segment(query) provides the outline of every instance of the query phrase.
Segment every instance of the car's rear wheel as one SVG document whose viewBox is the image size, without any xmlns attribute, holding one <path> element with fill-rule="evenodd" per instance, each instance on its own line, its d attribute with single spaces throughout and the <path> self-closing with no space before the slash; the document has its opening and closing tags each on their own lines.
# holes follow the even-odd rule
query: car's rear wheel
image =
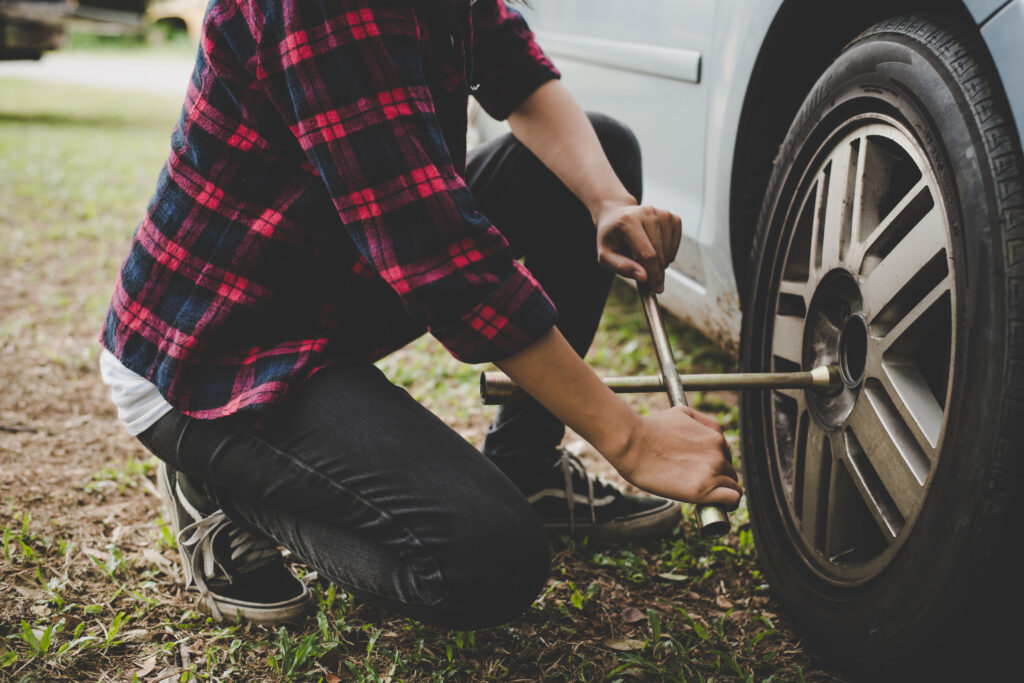
<svg viewBox="0 0 1024 683">
<path fill-rule="evenodd" d="M 745 369 L 785 371 L 831 363 L 840 366 L 844 388 L 826 395 L 797 391 L 752 392 L 742 397 L 743 461 L 752 525 L 765 573 L 778 599 L 812 642 L 854 671 L 892 678 L 950 661 L 950 639 L 986 631 L 984 621 L 960 631 L 962 618 L 977 617 L 1000 573 L 1019 513 L 1010 500 L 1020 491 L 1024 381 L 1022 336 L 1024 204 L 1020 145 L 1000 83 L 972 24 L 956 19 L 909 17 L 881 23 L 852 42 L 820 79 L 799 112 L 780 151 L 759 220 L 743 329 L 742 358 Z"/>
</svg>

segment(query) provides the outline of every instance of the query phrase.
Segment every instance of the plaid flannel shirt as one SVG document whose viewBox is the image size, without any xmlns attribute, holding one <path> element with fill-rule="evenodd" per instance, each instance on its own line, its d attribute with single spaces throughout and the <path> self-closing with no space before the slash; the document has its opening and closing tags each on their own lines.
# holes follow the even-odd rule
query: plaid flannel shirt
<svg viewBox="0 0 1024 683">
<path fill-rule="evenodd" d="M 101 341 L 125 366 L 152 382 L 174 407 L 197 418 L 212 418 L 269 408 L 320 368 L 347 359 L 375 360 L 429 329 L 456 357 L 469 362 L 496 361 L 526 346 L 557 322 L 554 307 L 532 276 L 511 257 L 505 238 L 476 208 L 464 181 L 466 109 L 470 89 L 489 114 L 502 119 L 541 84 L 559 75 L 537 46 L 523 19 L 500 0 L 479 0 L 462 16 L 450 16 L 436 0 L 213 0 L 207 12 L 199 54 L 167 163 L 118 279 Z"/>
</svg>

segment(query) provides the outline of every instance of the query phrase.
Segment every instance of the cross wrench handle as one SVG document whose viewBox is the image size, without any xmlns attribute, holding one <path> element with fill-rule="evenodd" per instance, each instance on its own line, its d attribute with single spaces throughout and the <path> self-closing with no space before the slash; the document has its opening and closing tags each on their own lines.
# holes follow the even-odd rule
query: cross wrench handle
<svg viewBox="0 0 1024 683">
<path fill-rule="evenodd" d="M 655 293 L 643 284 L 639 284 L 644 313 L 649 327 L 666 389 L 672 406 L 688 405 L 665 327 L 660 314 Z M 724 509 L 717 505 L 696 505 L 696 514 L 700 535 L 705 538 L 716 538 L 724 535 L 729 531 L 730 523 Z"/>
</svg>

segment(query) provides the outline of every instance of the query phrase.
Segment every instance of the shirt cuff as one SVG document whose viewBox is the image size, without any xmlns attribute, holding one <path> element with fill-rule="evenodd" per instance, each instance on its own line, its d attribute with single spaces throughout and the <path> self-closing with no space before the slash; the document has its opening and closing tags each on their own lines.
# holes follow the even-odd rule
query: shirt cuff
<svg viewBox="0 0 1024 683">
<path fill-rule="evenodd" d="M 493 87 L 483 83 L 473 94 L 484 110 L 495 120 L 505 120 L 526 98 L 547 81 L 560 78 L 560 73 L 546 58 L 527 51 L 521 54 L 519 58 L 501 69 L 500 73 L 487 73 L 488 83 L 493 82 Z"/>
<path fill-rule="evenodd" d="M 477 305 L 455 324 L 431 328 L 431 332 L 458 360 L 468 363 L 496 362 L 528 346 L 557 323 L 558 316 L 557 309 L 531 274 L 519 262 L 513 262 L 514 267 L 509 276 L 498 285 L 490 299 Z"/>
</svg>

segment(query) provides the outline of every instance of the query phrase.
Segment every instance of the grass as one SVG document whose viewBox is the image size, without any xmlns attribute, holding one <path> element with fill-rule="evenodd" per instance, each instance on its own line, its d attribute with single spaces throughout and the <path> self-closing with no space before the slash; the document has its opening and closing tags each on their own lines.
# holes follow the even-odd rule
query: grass
<svg viewBox="0 0 1024 683">
<path fill-rule="evenodd" d="M 609 549 L 555 538 L 552 578 L 529 611 L 504 627 L 476 632 L 445 631 L 376 611 L 323 580 L 310 579 L 318 605 L 312 620 L 298 629 L 212 623 L 182 591 L 174 541 L 152 492 L 155 460 L 119 427 L 96 371 L 96 339 L 116 272 L 154 185 L 180 102 L 153 97 L 0 79 L 0 288 L 0 383 L 0 585 L 0 681 L 267 680 L 311 681 L 460 680 L 766 681 L 836 680 L 801 646 L 773 604 L 759 572 L 745 508 L 733 515 L 734 531 L 719 544 L 700 540 L 688 519 L 665 539 Z M 476 379 L 482 367 L 461 365 L 426 337 L 379 363 L 387 374 L 477 444 L 494 409 L 478 405 Z M 617 284 L 589 361 L 608 374 L 650 373 L 656 371 L 641 311 L 631 288 Z M 698 372 L 732 367 L 733 361 L 694 332 L 672 324 L 670 331 L 681 365 Z M 691 397 L 697 406 L 715 413 L 735 442 L 736 402 L 728 393 Z M 654 411 L 665 403 L 658 397 L 631 397 L 637 410 Z"/>
</svg>

